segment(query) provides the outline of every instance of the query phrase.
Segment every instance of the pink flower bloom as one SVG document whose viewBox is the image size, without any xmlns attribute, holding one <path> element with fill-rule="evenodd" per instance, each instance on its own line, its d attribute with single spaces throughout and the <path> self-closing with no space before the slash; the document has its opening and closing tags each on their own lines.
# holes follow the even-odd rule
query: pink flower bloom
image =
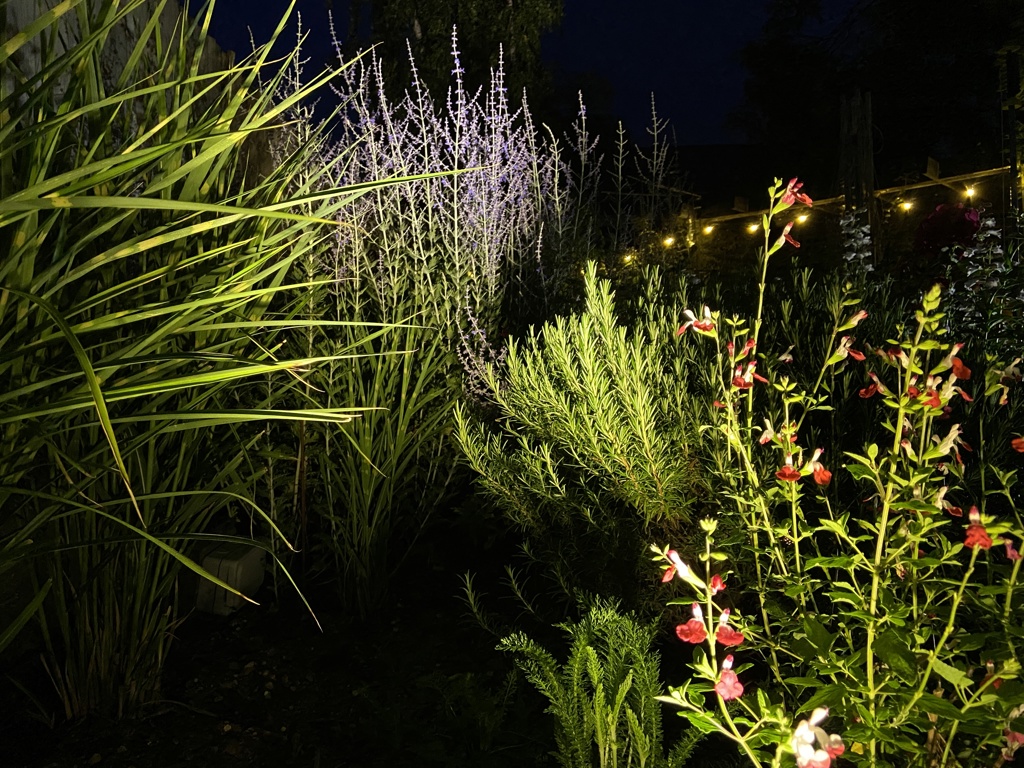
<svg viewBox="0 0 1024 768">
<path fill-rule="evenodd" d="M 690 619 L 686 623 L 678 625 L 675 631 L 680 640 L 687 643 L 696 644 L 703 643 L 707 637 L 707 633 L 704 624 L 696 619 Z"/>
<path fill-rule="evenodd" d="M 1012 539 L 1008 538 L 1004 538 L 1003 543 L 1005 547 L 1006 557 L 1011 561 L 1017 561 L 1021 560 L 1021 556 L 1014 546 Z"/>
<path fill-rule="evenodd" d="M 681 641 L 693 644 L 699 644 L 704 642 L 707 637 L 707 630 L 703 620 L 703 613 L 697 602 L 692 603 L 692 611 L 693 617 L 685 623 L 677 626 L 675 631 Z"/>
<path fill-rule="evenodd" d="M 715 595 L 726 589 L 726 585 L 720 575 L 716 574 L 712 576 L 710 583 L 711 594 Z"/>
<path fill-rule="evenodd" d="M 733 657 L 730 653 L 723 662 L 719 679 L 714 688 L 717 693 L 726 701 L 738 698 L 743 694 L 744 688 L 731 668 L 733 664 Z"/>
<path fill-rule="evenodd" d="M 798 178 L 792 178 L 788 183 L 785 191 L 782 196 L 781 202 L 786 205 L 790 205 L 799 202 L 809 206 L 813 205 L 812 199 L 804 193 L 800 192 L 804 183 L 798 182 Z"/>
</svg>

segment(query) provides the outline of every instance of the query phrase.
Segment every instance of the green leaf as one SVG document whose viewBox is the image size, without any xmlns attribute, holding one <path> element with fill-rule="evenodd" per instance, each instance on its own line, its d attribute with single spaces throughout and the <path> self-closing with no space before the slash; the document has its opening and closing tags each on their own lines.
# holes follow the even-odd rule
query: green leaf
<svg viewBox="0 0 1024 768">
<path fill-rule="evenodd" d="M 947 681 L 958 687 L 968 687 L 974 683 L 967 674 L 960 670 L 942 661 L 937 659 L 932 666 L 933 671 Z"/>
<path fill-rule="evenodd" d="M 684 717 L 697 729 L 701 732 L 708 734 L 718 732 L 719 730 L 718 726 L 712 718 L 705 714 L 688 711 L 678 713 Z"/>
<path fill-rule="evenodd" d="M 960 721 L 967 719 L 964 715 L 957 707 L 947 700 L 930 693 L 926 693 L 917 701 L 917 706 L 926 713 L 940 716 L 948 719 Z"/>
<path fill-rule="evenodd" d="M 24 626 L 40 608 L 52 585 L 52 579 L 48 579 L 36 593 L 32 600 L 6 628 L 0 634 L 0 654 L 8 646 Z"/>
<path fill-rule="evenodd" d="M 846 697 L 847 693 L 846 686 L 839 684 L 830 684 L 821 688 L 809 699 L 799 707 L 798 712 L 806 712 L 822 706 L 832 708 L 842 703 Z"/>
<path fill-rule="evenodd" d="M 803 688 L 812 687 L 816 688 L 823 685 L 823 681 L 817 678 L 805 677 L 790 677 L 783 680 L 784 684 Z"/>
<path fill-rule="evenodd" d="M 918 677 L 916 658 L 905 642 L 905 635 L 890 630 L 882 633 L 875 639 L 874 650 L 878 656 L 901 680 L 909 685 L 916 684 Z"/>
<path fill-rule="evenodd" d="M 803 619 L 803 627 L 806 634 L 807 638 L 815 648 L 819 655 L 824 656 L 828 655 L 836 636 L 830 633 L 818 619 L 812 615 L 806 615 Z"/>
</svg>

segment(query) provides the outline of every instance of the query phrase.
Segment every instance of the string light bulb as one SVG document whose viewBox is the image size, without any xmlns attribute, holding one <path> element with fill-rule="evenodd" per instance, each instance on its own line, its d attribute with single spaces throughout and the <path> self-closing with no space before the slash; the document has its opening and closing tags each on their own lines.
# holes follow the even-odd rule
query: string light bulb
<svg viewBox="0 0 1024 768">
<path fill-rule="evenodd" d="M 966 196 L 969 198 L 973 198 L 976 191 L 974 186 L 968 186 L 965 191 Z"/>
<path fill-rule="evenodd" d="M 796 219 L 798 223 L 805 223 L 808 219 L 809 218 L 808 214 L 802 214 L 796 217 L 798 218 Z"/>
<path fill-rule="evenodd" d="M 714 230 L 714 225 L 707 225 L 702 230 L 704 235 L 710 235 Z"/>
<path fill-rule="evenodd" d="M 663 245 L 666 247 L 671 247 L 675 242 L 675 238 L 672 236 L 666 236 L 663 241 Z"/>
<path fill-rule="evenodd" d="M 900 206 L 904 212 L 909 212 L 913 207 L 913 203 L 910 201 L 903 201 Z"/>
<path fill-rule="evenodd" d="M 752 234 L 757 232 L 760 228 L 760 224 L 753 223 L 747 226 L 747 231 Z"/>
</svg>

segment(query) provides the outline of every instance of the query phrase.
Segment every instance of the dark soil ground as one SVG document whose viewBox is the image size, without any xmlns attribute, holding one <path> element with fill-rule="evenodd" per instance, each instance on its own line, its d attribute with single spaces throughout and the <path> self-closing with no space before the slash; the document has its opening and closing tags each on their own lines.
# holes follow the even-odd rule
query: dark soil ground
<svg viewBox="0 0 1024 768">
<path fill-rule="evenodd" d="M 463 601 L 460 575 L 473 570 L 484 593 L 501 594 L 504 563 L 511 562 L 515 544 L 472 535 L 443 535 L 425 545 L 396 581 L 391 603 L 373 619 L 361 620 L 344 611 L 331 588 L 304 590 L 322 626 L 322 633 L 293 591 L 283 586 L 279 601 L 267 583 L 256 597 L 261 603 L 226 617 L 193 612 L 180 628 L 165 669 L 162 698 L 135 719 L 116 721 L 94 718 L 75 724 L 51 727 L 38 716 L 43 708 L 59 706 L 39 669 L 38 654 L 27 654 L 21 663 L 0 673 L 0 768 L 234 768 L 238 766 L 321 768 L 542 768 L 555 765 L 554 721 L 539 693 L 515 670 L 513 659 L 495 650 L 497 639 L 478 624 Z M 688 764 L 703 767 L 734 765 L 734 748 L 706 742 Z M 562 656 L 557 644 L 560 634 L 538 622 L 523 626 L 513 613 L 507 618 Z M 686 673 L 672 648 L 662 672 L 677 680 Z M 34 708 L 7 682 L 16 678 L 39 696 Z M 670 740 L 681 722 L 666 712 L 665 725 Z"/>
<path fill-rule="evenodd" d="M 248 766 L 356 767 L 439 766 L 552 766 L 553 728 L 539 695 L 515 674 L 513 660 L 495 651 L 496 640 L 475 622 L 461 598 L 459 570 L 431 553 L 430 561 L 396 584 L 394 603 L 374 619 L 361 621 L 343 611 L 331 590 L 306 592 L 322 626 L 322 633 L 293 592 L 276 601 L 267 584 L 258 596 L 260 607 L 247 607 L 228 617 L 193 613 L 181 627 L 166 668 L 162 699 L 139 718 L 117 722 L 94 719 L 53 729 L 36 718 L 11 688 L 0 695 L 0 768 L 74 768 L 90 766 L 117 768 L 189 768 Z M 35 658 L 27 658 L 19 669 L 9 670 L 15 678 L 30 679 Z"/>
</svg>

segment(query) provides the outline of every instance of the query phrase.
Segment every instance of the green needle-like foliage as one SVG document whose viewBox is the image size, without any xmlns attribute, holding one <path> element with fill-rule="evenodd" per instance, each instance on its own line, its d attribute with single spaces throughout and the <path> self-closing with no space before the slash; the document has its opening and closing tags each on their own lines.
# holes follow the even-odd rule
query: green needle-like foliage
<svg viewBox="0 0 1024 768">
<path fill-rule="evenodd" d="M 574 541 L 573 532 L 589 539 L 588 547 L 566 558 L 567 549 L 553 557 L 569 566 L 604 571 L 616 554 L 639 555 L 644 537 L 686 530 L 703 484 L 688 445 L 696 437 L 686 433 L 681 415 L 673 406 L 674 381 L 666 369 L 668 339 L 630 331 L 618 324 L 608 281 L 598 281 L 592 264 L 587 275 L 585 312 L 566 318 L 559 318 L 529 336 L 523 344 L 511 343 L 503 371 L 491 370 L 490 387 L 500 413 L 496 428 L 472 420 L 465 407 L 458 411 L 457 434 L 462 449 L 485 490 L 512 520 L 541 545 L 552 529 L 560 530 L 563 543 Z"/>
</svg>

